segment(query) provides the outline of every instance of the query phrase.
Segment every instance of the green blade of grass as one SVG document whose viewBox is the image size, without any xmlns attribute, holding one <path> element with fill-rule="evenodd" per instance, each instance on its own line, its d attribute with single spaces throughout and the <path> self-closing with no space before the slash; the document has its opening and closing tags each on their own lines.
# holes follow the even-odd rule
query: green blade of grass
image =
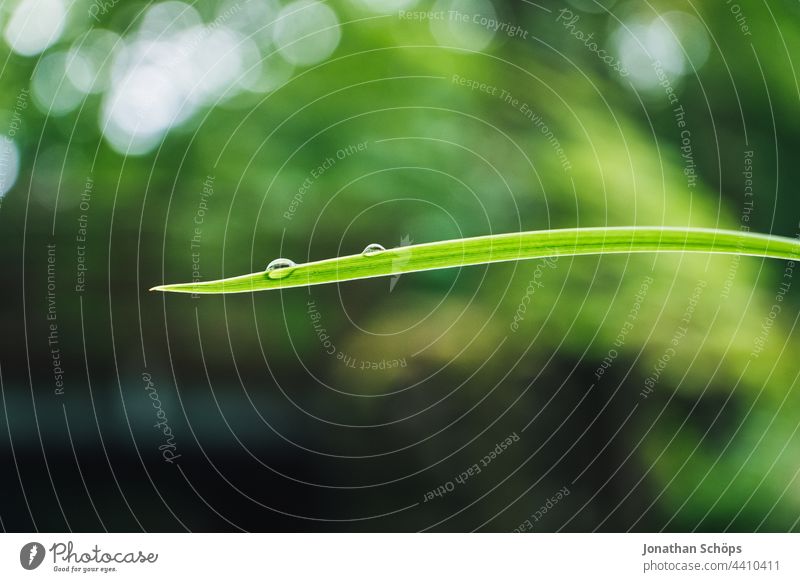
<svg viewBox="0 0 800 582">
<path fill-rule="evenodd" d="M 455 267 L 557 256 L 645 252 L 685 252 L 735 254 L 794 260 L 800 256 L 800 240 L 738 231 L 661 227 L 602 227 L 521 232 L 435 242 L 395 248 L 372 253 L 351 255 L 301 264 L 291 267 L 211 281 L 162 285 L 150 290 L 199 294 L 240 293 L 305 286 Z"/>
</svg>

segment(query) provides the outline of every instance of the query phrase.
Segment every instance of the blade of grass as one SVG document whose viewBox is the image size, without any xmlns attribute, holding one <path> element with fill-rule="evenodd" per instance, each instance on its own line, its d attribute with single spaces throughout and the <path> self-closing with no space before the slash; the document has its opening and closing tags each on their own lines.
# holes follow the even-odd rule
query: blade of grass
<svg viewBox="0 0 800 582">
<path fill-rule="evenodd" d="M 305 286 L 437 269 L 556 256 L 646 252 L 689 252 L 745 255 L 793 260 L 800 256 L 800 242 L 796 239 L 737 231 L 664 227 L 603 227 L 536 231 L 493 235 L 420 244 L 311 262 L 291 267 L 211 281 L 162 285 L 150 290 L 199 294 L 240 293 Z"/>
</svg>

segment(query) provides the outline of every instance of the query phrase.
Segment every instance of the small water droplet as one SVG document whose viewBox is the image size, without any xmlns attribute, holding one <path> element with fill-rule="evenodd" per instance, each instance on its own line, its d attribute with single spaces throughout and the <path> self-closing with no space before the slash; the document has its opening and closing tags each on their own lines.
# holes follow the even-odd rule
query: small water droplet
<svg viewBox="0 0 800 582">
<path fill-rule="evenodd" d="M 383 246 L 377 243 L 371 243 L 362 251 L 362 255 L 369 256 L 382 252 L 386 250 Z"/>
<path fill-rule="evenodd" d="M 266 269 L 269 277 L 275 279 L 282 278 L 290 274 L 292 270 L 291 268 L 296 266 L 295 262 L 289 259 L 283 258 L 277 258 L 269 263 Z"/>
</svg>

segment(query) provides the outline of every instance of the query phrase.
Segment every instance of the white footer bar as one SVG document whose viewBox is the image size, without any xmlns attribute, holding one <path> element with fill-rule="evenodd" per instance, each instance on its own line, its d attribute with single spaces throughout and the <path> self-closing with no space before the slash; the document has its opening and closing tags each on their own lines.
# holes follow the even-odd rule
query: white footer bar
<svg viewBox="0 0 800 582">
<path fill-rule="evenodd" d="M 640 580 L 698 580 L 755 579 L 769 581 L 800 580 L 800 534 L 360 534 L 5 534 L 0 537 L 0 580 L 170 580 L 191 575 L 203 580 L 225 575 L 226 580 L 323 580 L 327 582 L 454 580 L 559 580 L 563 579 Z"/>
</svg>

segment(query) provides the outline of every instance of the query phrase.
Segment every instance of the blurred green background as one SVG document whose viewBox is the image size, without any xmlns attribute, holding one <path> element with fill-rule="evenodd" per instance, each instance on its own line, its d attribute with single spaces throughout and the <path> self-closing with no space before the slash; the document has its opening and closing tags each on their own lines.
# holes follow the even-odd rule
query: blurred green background
<svg viewBox="0 0 800 582">
<path fill-rule="evenodd" d="M 667 255 L 586 257 L 456 269 L 271 293 L 196 298 L 148 293 L 152 285 L 236 275 L 262 269 L 276 256 L 305 261 L 358 252 L 373 241 L 388 247 L 481 234 L 575 226 L 652 225 L 742 228 L 791 236 L 800 234 L 797 58 L 800 53 L 799 2 L 570 1 L 411 0 L 138 2 L 132 1 L 2 0 L 0 4 L 0 226 L 3 294 L 0 345 L 2 490 L 0 517 L 4 530 L 198 530 L 781 531 L 800 529 L 797 296 L 791 263 L 750 258 Z"/>
</svg>

